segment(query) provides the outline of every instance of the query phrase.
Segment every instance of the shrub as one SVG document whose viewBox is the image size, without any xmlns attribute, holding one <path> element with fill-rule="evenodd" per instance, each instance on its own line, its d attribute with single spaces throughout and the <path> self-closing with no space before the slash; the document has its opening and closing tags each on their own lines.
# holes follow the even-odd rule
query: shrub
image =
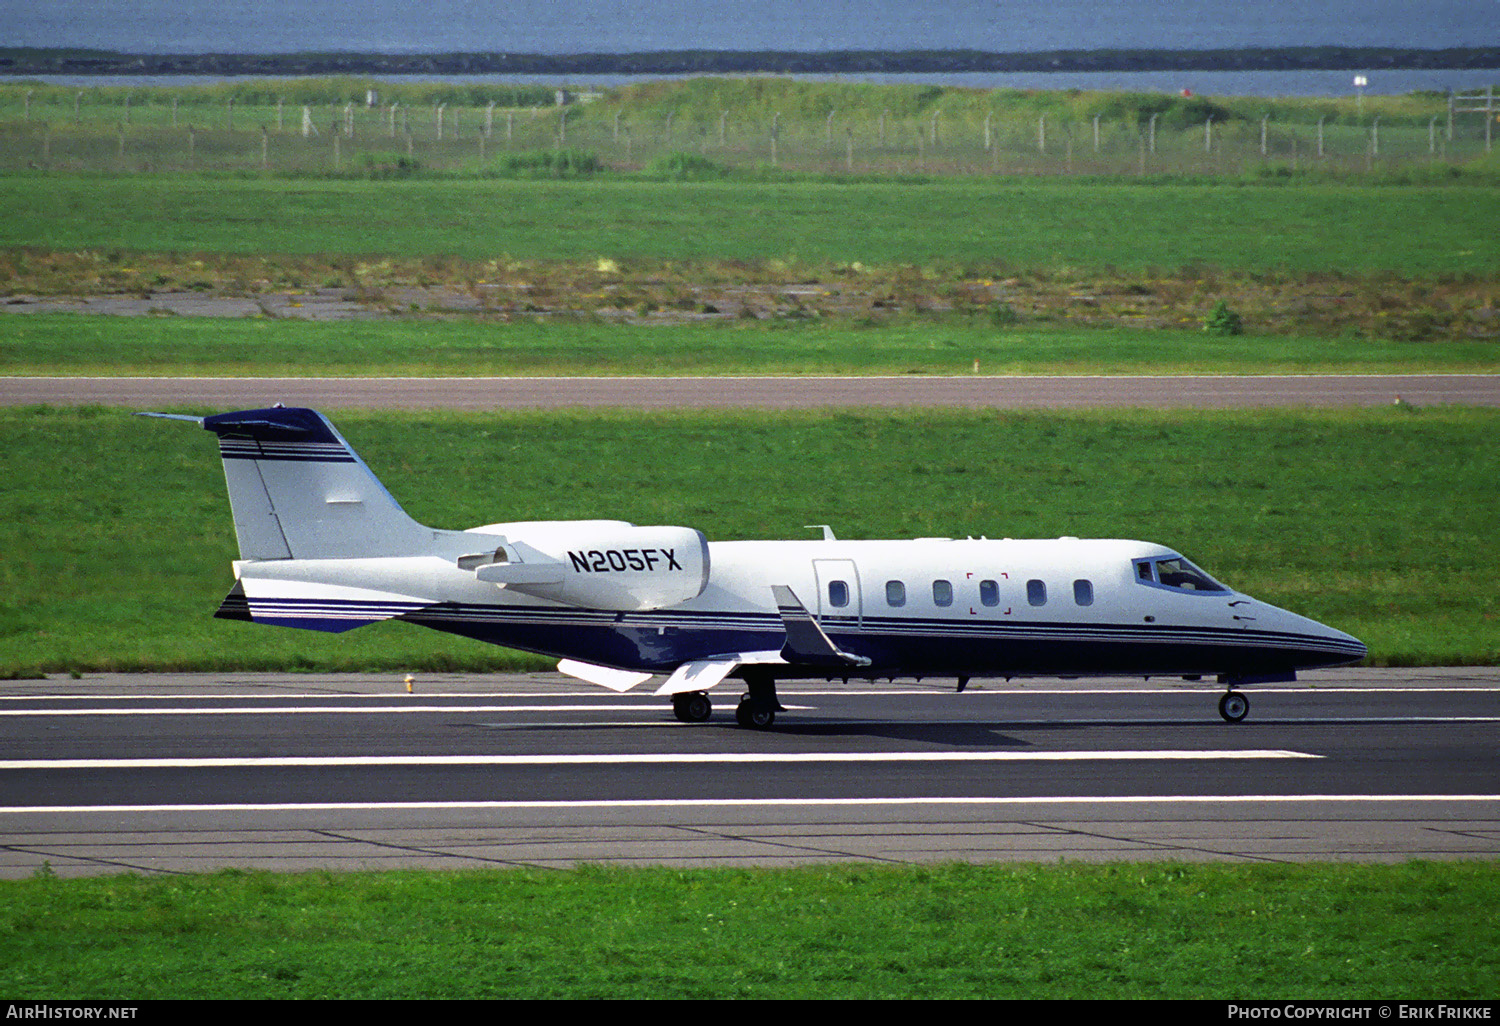
<svg viewBox="0 0 1500 1026">
<path fill-rule="evenodd" d="M 592 151 L 573 149 L 542 149 L 506 154 L 493 160 L 485 173 L 491 176 L 521 178 L 561 178 L 588 177 L 606 170 L 605 166 Z"/>
<path fill-rule="evenodd" d="M 1204 330 L 1213 334 L 1226 336 L 1243 334 L 1243 324 L 1240 315 L 1229 308 L 1224 300 L 1220 300 L 1204 320 Z"/>
<path fill-rule="evenodd" d="M 676 180 L 690 180 L 717 179 L 725 177 L 729 171 L 726 167 L 705 157 L 687 152 L 676 151 L 659 156 L 651 161 L 642 171 L 646 176 Z"/>
</svg>

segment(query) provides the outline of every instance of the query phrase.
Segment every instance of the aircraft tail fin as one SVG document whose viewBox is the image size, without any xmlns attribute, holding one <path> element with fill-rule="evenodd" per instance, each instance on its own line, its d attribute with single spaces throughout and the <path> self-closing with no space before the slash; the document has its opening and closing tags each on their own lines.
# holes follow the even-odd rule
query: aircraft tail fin
<svg viewBox="0 0 1500 1026">
<path fill-rule="evenodd" d="M 313 409 L 277 407 L 225 413 L 202 418 L 148 414 L 195 421 L 217 435 L 242 560 L 362 558 L 419 554 L 433 533 L 410 518 L 328 420 Z"/>
</svg>

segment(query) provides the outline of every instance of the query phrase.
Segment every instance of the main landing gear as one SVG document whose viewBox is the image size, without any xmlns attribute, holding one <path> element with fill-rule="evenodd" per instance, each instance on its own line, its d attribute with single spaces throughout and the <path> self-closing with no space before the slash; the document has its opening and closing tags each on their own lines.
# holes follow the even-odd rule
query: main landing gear
<svg viewBox="0 0 1500 1026">
<path fill-rule="evenodd" d="M 783 711 L 776 694 L 774 679 L 757 674 L 746 677 L 748 689 L 738 703 L 735 714 L 737 723 L 744 728 L 768 730 L 774 724 L 776 712 Z M 712 712 L 712 704 L 706 692 L 697 691 L 678 694 L 672 697 L 674 715 L 682 722 L 693 723 L 707 722 Z"/>
<path fill-rule="evenodd" d="M 674 714 L 680 721 L 692 723 L 708 721 L 712 712 L 712 704 L 706 692 L 699 691 L 677 694 L 672 696 Z"/>
<path fill-rule="evenodd" d="M 1245 718 L 1249 710 L 1249 701 L 1241 692 L 1230 690 L 1220 698 L 1218 707 L 1220 715 L 1228 723 L 1239 723 Z"/>
</svg>

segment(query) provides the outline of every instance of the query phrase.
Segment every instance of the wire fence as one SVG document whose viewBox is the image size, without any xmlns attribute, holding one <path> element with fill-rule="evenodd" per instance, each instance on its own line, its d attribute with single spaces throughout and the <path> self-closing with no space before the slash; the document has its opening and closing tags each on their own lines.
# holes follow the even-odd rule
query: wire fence
<svg viewBox="0 0 1500 1026">
<path fill-rule="evenodd" d="M 248 106 L 166 103 L 87 105 L 78 97 L 71 110 L 56 102 L 0 112 L 0 169 L 110 172 L 213 171 L 389 175 L 424 170 L 454 173 L 515 173 L 518 155 L 567 150 L 591 153 L 604 166 L 623 171 L 649 169 L 671 154 L 679 171 L 768 169 L 835 175 L 1101 175 L 1158 174 L 1227 175 L 1323 168 L 1354 172 L 1464 163 L 1491 151 L 1487 117 L 1382 120 L 1380 116 L 1290 123 L 1236 119 L 1189 124 L 1030 115 L 1021 116 L 924 114 L 918 117 L 768 115 L 681 116 L 571 103 L 550 107 L 373 104 Z M 536 165 L 560 173 L 560 161 Z"/>
</svg>

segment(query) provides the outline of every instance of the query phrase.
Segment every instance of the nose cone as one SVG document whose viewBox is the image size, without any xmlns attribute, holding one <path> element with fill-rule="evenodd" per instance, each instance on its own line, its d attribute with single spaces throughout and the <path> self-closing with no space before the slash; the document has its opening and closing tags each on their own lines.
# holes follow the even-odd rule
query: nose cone
<svg viewBox="0 0 1500 1026">
<path fill-rule="evenodd" d="M 1289 654 L 1294 668 L 1299 669 L 1346 665 L 1358 662 L 1367 656 L 1368 650 L 1363 642 L 1349 634 L 1295 613 L 1259 602 L 1258 620 L 1252 627 L 1267 634 L 1267 639 Z"/>
</svg>

